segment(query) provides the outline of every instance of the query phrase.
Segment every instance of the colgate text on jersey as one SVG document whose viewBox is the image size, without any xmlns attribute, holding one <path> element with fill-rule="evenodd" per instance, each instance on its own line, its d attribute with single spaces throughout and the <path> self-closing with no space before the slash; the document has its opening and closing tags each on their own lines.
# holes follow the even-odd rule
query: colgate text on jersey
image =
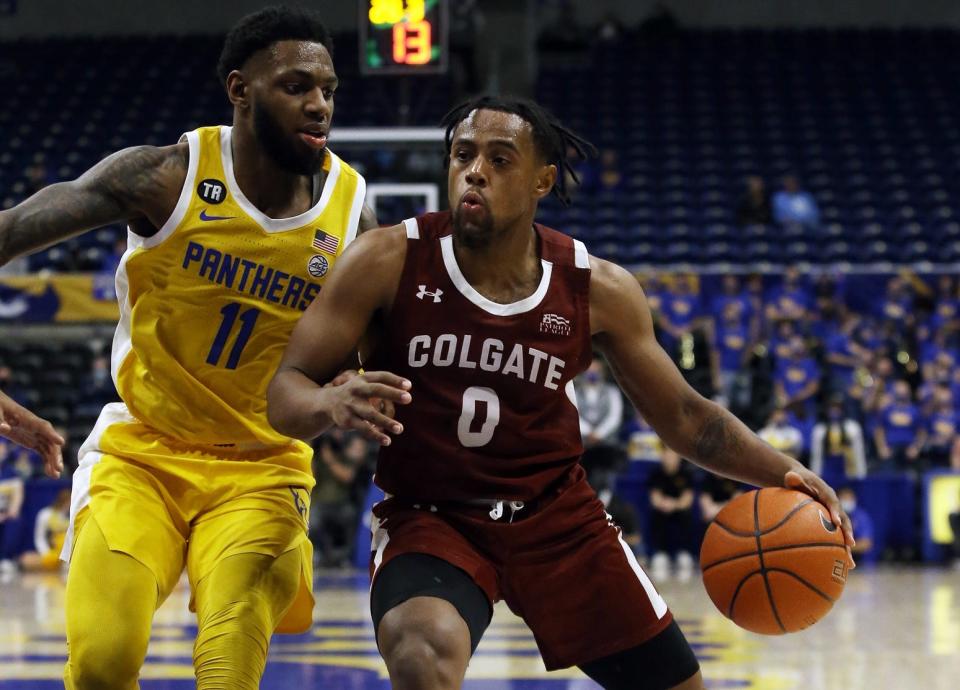
<svg viewBox="0 0 960 690">
<path fill-rule="evenodd" d="M 463 369 L 477 369 L 487 372 L 497 372 L 536 384 L 541 384 L 548 389 L 557 390 L 566 362 L 541 350 L 517 343 L 511 346 L 496 338 L 486 338 L 477 344 L 471 334 L 460 335 L 447 333 L 433 338 L 426 334 L 414 336 L 408 344 L 408 365 L 413 368 L 421 368 L 430 365 L 437 367 L 457 367 Z"/>
</svg>

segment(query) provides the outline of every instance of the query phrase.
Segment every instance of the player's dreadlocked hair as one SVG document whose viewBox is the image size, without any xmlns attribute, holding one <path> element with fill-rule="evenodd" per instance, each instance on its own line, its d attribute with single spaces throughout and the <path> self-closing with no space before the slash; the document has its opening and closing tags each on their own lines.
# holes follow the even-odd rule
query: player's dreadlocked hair
<svg viewBox="0 0 960 690">
<path fill-rule="evenodd" d="M 217 65 L 217 73 L 221 83 L 225 84 L 227 76 L 231 71 L 242 68 L 243 64 L 255 53 L 277 42 L 287 40 L 304 40 L 322 44 L 332 56 L 333 52 L 333 43 L 329 32 L 315 11 L 297 7 L 273 6 L 249 14 L 239 20 L 227 34 Z"/>
<path fill-rule="evenodd" d="M 482 96 L 467 101 L 453 108 L 443 118 L 441 124 L 445 129 L 445 145 L 448 162 L 451 151 L 453 134 L 457 126 L 475 110 L 480 109 L 494 110 L 518 115 L 531 125 L 534 143 L 538 152 L 548 163 L 556 166 L 558 171 L 557 180 L 552 191 L 564 205 L 569 205 L 570 194 L 567 188 L 566 173 L 570 174 L 575 183 L 579 184 L 579 178 L 568 157 L 568 148 L 573 150 L 578 161 L 597 156 L 597 149 L 592 144 L 561 124 L 558 118 L 546 109 L 531 100 L 511 97 Z"/>
</svg>

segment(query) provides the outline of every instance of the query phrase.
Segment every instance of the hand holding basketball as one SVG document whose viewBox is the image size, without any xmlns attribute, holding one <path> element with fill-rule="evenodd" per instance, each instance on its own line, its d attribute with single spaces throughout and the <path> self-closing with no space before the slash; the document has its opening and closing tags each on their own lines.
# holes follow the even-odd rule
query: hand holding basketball
<svg viewBox="0 0 960 690">
<path fill-rule="evenodd" d="M 843 533 L 818 502 L 805 493 L 785 488 L 767 488 L 740 495 L 723 508 L 709 527 L 702 545 L 700 561 L 705 587 L 713 602 L 723 614 L 745 629 L 762 634 L 781 634 L 800 630 L 813 624 L 827 613 L 842 593 L 850 564 Z"/>
</svg>

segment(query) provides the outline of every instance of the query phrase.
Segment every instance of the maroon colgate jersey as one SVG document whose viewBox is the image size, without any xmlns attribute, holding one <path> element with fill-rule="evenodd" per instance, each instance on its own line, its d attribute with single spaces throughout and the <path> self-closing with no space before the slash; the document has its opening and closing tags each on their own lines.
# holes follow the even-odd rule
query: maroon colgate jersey
<svg viewBox="0 0 960 690">
<path fill-rule="evenodd" d="M 551 229 L 536 224 L 543 270 L 541 281 L 535 293 L 517 303 L 499 304 L 482 297 L 464 278 L 455 259 L 450 212 L 428 214 L 403 222 L 407 230 L 407 256 L 390 316 L 373 356 L 364 365 L 369 370 L 387 370 L 412 380 L 412 404 L 398 407 L 397 416 L 405 431 L 380 451 L 375 481 L 386 493 L 415 500 L 456 501 L 487 499 L 530 500 L 540 495 L 577 463 L 583 451 L 572 380 L 590 364 L 592 352 L 589 318 L 589 263 L 585 245 Z"/>
</svg>

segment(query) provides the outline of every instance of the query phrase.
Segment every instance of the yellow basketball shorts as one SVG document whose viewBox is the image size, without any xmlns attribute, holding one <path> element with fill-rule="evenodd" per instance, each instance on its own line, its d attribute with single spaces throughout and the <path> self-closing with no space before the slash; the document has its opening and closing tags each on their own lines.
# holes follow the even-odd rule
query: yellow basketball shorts
<svg viewBox="0 0 960 690">
<path fill-rule="evenodd" d="M 172 592 L 185 566 L 193 589 L 220 561 L 238 554 L 253 553 L 277 557 L 295 548 L 301 552 L 301 583 L 295 600 L 278 626 L 277 632 L 302 632 L 310 627 L 314 602 L 312 591 L 312 547 L 307 535 L 310 491 L 314 483 L 310 470 L 309 446 L 294 443 L 287 449 L 243 453 L 182 445 L 131 418 L 123 405 L 109 405 L 80 451 L 80 464 L 74 478 L 70 524 L 62 555 L 69 561 L 78 514 L 88 511 L 95 516 L 110 549 L 128 554 L 147 567 L 157 577 L 159 605 Z"/>
</svg>

